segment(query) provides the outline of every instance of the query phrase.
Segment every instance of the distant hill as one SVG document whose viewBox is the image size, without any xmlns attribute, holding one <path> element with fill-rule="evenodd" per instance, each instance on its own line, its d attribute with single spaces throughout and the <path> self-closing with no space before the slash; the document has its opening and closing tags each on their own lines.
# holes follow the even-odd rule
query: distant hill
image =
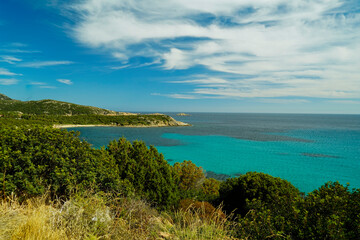
<svg viewBox="0 0 360 240">
<path fill-rule="evenodd" d="M 86 106 L 65 102 L 47 99 L 46 100 L 32 101 L 24 101 L 14 100 L 0 93 L 0 112 L 20 112 L 25 114 L 48 115 L 82 115 L 86 114 L 107 115 L 121 115 L 126 114 L 105 109 L 98 108 L 96 107 Z"/>
<path fill-rule="evenodd" d="M 0 100 L 12 100 L 12 99 L 3 94 L 0 93 Z"/>
</svg>

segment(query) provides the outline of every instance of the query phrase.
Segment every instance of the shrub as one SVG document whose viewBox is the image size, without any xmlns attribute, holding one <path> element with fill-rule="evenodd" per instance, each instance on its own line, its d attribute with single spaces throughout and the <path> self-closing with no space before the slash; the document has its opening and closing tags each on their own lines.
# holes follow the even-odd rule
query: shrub
<svg viewBox="0 0 360 240">
<path fill-rule="evenodd" d="M 201 185 L 205 178 L 205 175 L 202 168 L 201 167 L 197 167 L 195 164 L 190 161 L 184 161 L 181 163 L 176 163 L 174 164 L 174 168 L 176 172 L 179 177 L 179 187 L 183 190 L 193 190 L 200 189 Z"/>
<path fill-rule="evenodd" d="M 205 179 L 201 186 L 202 191 L 207 195 L 215 197 L 217 197 L 219 196 L 220 182 L 212 178 L 209 178 Z"/>
<path fill-rule="evenodd" d="M 237 178 L 231 178 L 222 183 L 220 189 L 220 195 L 218 200 L 224 204 L 224 209 L 228 212 L 236 211 L 234 212 L 244 216 L 251 208 L 249 204 L 252 200 L 257 200 L 271 210 L 275 210 L 281 212 L 287 212 L 290 205 L 291 207 L 293 203 L 300 195 L 300 191 L 287 181 L 280 178 L 273 177 L 267 174 L 253 172 L 249 172 Z"/>
<path fill-rule="evenodd" d="M 349 191 L 348 186 L 344 186 L 336 182 L 329 182 L 310 193 L 305 199 L 304 203 L 301 210 L 303 214 L 301 223 L 302 228 L 296 234 L 297 239 L 356 239 L 359 237 L 360 229 L 360 205 L 359 190 L 353 191 L 354 192 Z"/>
<path fill-rule="evenodd" d="M 157 151 L 154 147 L 147 148 L 144 143 L 136 141 L 132 144 L 123 138 L 118 141 L 111 142 L 107 149 L 92 149 L 89 143 L 80 140 L 76 133 L 47 127 L 22 127 L 0 129 L 0 175 L 0 180 L 3 185 L 4 196 L 13 192 L 25 198 L 43 194 L 48 188 L 52 197 L 68 197 L 72 191 L 85 191 L 89 189 L 127 195 L 136 191 L 140 197 L 143 197 L 161 208 L 167 208 L 177 204 L 179 197 L 177 185 L 177 176 L 172 168 Z"/>
<path fill-rule="evenodd" d="M 154 147 L 147 148 L 144 142 L 136 141 L 132 144 L 124 138 L 121 138 L 117 141 L 113 141 L 108 145 L 107 150 L 111 156 L 113 156 L 119 169 L 119 175 L 122 179 L 126 179 L 134 186 L 137 191 L 137 193 L 152 203 L 157 205 L 161 208 L 167 208 L 177 204 L 179 200 L 179 190 L 177 186 L 177 176 L 173 169 L 164 158 Z"/>
<path fill-rule="evenodd" d="M 101 168 L 105 165 L 99 163 L 100 159 L 96 158 L 89 144 L 80 140 L 75 134 L 66 131 L 49 128 L 37 127 L 20 127 L 18 128 L 5 128 L 0 130 L 0 157 L 3 161 L 0 162 L 0 170 L 3 173 L 0 180 L 5 183 L 5 194 L 10 194 L 12 191 L 18 195 L 24 195 L 33 196 L 43 194 L 50 187 L 52 195 L 62 196 L 67 195 L 73 190 L 78 187 L 93 185 L 97 184 L 100 173 L 107 174 L 105 170 Z"/>
</svg>

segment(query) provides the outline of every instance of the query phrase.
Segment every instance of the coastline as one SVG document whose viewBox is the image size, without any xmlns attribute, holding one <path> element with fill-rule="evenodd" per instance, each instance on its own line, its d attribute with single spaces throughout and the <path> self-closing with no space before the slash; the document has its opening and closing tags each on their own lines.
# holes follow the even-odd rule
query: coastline
<svg viewBox="0 0 360 240">
<path fill-rule="evenodd" d="M 86 127 L 115 127 L 134 128 L 143 128 L 162 127 L 168 127 L 187 126 L 191 126 L 191 124 L 186 123 L 178 121 L 175 122 L 177 123 L 173 125 L 171 124 L 162 124 L 164 123 L 159 124 L 141 125 L 128 125 L 124 126 L 116 125 L 109 124 L 111 125 L 99 124 L 88 124 L 84 125 L 80 124 L 57 124 L 53 125 L 53 128 L 61 129 L 64 128 Z"/>
</svg>

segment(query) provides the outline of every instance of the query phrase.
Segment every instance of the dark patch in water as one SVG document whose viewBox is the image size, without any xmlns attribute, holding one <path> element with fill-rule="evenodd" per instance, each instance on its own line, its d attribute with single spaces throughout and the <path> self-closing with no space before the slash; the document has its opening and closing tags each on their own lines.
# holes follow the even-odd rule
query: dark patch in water
<svg viewBox="0 0 360 240">
<path fill-rule="evenodd" d="M 306 156 L 320 158 L 342 158 L 338 156 L 337 156 L 322 154 L 307 153 L 303 153 L 300 155 Z"/>
<path fill-rule="evenodd" d="M 213 178 L 220 181 L 223 181 L 231 177 L 231 175 L 219 173 L 216 173 L 212 171 L 206 171 L 205 176 L 206 174 L 206 178 Z"/>
<path fill-rule="evenodd" d="M 175 160 L 173 159 L 167 159 L 168 162 L 173 162 Z"/>
</svg>

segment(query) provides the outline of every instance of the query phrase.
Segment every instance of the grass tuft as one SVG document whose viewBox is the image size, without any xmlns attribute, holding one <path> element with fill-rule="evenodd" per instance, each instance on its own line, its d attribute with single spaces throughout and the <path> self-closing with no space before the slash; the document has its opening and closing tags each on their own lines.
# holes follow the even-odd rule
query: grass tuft
<svg viewBox="0 0 360 240">
<path fill-rule="evenodd" d="M 231 237 L 234 227 L 222 213 L 221 209 L 216 209 L 210 216 L 205 207 L 182 209 L 177 211 L 160 213 L 144 201 L 130 198 L 111 198 L 107 196 L 90 193 L 74 196 L 65 202 L 59 201 L 50 201 L 47 195 L 31 199 L 21 203 L 14 196 L 0 202 L 0 239 L 9 240 L 21 239 L 28 240 L 67 240 L 84 239 L 89 240 L 112 239 L 126 240 L 157 239 L 182 239 L 186 240 L 199 239 L 236 239 Z"/>
</svg>

